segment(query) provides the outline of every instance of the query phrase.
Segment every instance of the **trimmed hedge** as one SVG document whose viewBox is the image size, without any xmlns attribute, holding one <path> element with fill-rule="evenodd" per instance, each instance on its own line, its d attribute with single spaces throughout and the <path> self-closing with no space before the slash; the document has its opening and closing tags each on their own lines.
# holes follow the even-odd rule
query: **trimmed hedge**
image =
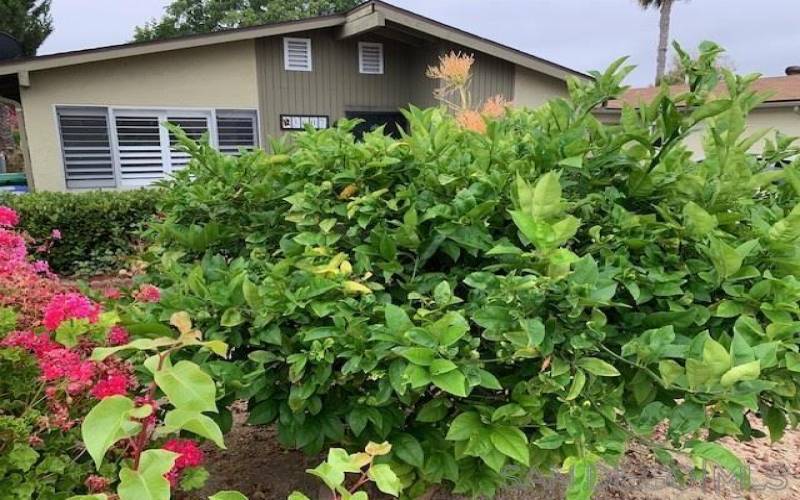
<svg viewBox="0 0 800 500">
<path fill-rule="evenodd" d="M 52 271 L 62 274 L 92 275 L 111 270 L 118 266 L 122 259 L 135 253 L 139 239 L 138 234 L 143 225 L 155 213 L 157 201 L 161 195 L 158 189 L 143 189 L 131 191 L 93 191 L 78 193 L 41 192 L 22 195 L 0 194 L 0 204 L 14 208 L 20 215 L 20 228 L 26 231 L 37 241 L 49 238 L 54 227 L 61 232 L 62 239 L 55 242 L 48 257 Z"/>
</svg>

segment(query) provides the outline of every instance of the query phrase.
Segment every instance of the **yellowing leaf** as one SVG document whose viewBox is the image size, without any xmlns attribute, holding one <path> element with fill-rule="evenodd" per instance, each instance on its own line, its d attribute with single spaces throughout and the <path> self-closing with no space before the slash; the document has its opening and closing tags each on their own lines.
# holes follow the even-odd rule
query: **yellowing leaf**
<svg viewBox="0 0 800 500">
<path fill-rule="evenodd" d="M 343 288 L 346 293 L 351 294 L 360 294 L 364 295 L 373 293 L 371 289 L 364 285 L 360 283 L 353 281 L 345 281 L 343 284 Z"/>
<path fill-rule="evenodd" d="M 379 443 L 375 443 L 370 441 L 365 448 L 366 453 L 373 456 L 379 456 L 389 454 L 393 446 L 388 442 Z"/>
<path fill-rule="evenodd" d="M 185 334 L 189 332 L 192 328 L 192 324 L 191 319 L 188 313 L 184 311 L 180 311 L 172 314 L 170 318 L 170 324 L 176 327 L 181 334 Z"/>
</svg>

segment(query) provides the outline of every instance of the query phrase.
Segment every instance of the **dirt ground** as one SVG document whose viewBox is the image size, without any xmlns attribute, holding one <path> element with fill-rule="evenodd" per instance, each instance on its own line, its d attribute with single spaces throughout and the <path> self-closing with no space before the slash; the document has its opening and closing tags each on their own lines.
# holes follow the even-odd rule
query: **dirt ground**
<svg viewBox="0 0 800 500">
<path fill-rule="evenodd" d="M 633 445 L 626 454 L 619 468 L 604 471 L 594 499 L 645 500 L 665 499 L 686 500 L 718 500 L 737 499 L 760 500 L 800 500 L 800 429 L 786 433 L 781 442 L 770 446 L 768 438 L 741 443 L 726 438 L 723 443 L 746 462 L 751 472 L 752 489 L 743 492 L 724 472 L 710 473 L 704 481 L 680 487 L 675 484 L 669 471 L 654 460 L 646 449 Z M 243 492 L 252 500 L 283 500 L 294 490 L 302 491 L 312 499 L 319 499 L 320 483 L 304 471 L 315 466 L 321 461 L 321 457 L 307 457 L 300 452 L 286 450 L 278 443 L 274 429 L 244 425 L 244 415 L 238 411 L 234 428 L 226 437 L 227 450 L 208 449 L 206 462 L 211 477 L 202 491 L 185 496 L 185 500 L 204 499 L 218 490 L 233 489 Z M 533 475 L 519 484 L 512 485 L 497 496 L 501 500 L 554 500 L 563 498 L 567 480 L 565 476 L 556 474 L 549 476 Z M 442 492 L 433 495 L 434 500 L 455 500 L 459 497 Z M 686 469 L 690 468 L 690 462 L 682 462 Z"/>
</svg>

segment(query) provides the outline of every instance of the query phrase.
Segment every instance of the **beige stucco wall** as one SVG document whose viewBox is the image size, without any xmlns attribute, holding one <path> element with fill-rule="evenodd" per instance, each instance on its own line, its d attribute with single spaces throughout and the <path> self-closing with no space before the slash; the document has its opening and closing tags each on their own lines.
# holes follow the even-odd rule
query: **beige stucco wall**
<svg viewBox="0 0 800 500">
<path fill-rule="evenodd" d="M 567 89 L 566 82 L 522 67 L 518 66 L 515 68 L 513 101 L 515 106 L 533 108 L 542 105 L 550 99 L 556 97 L 565 97 L 567 94 Z"/>
<path fill-rule="evenodd" d="M 166 108 L 172 107 L 235 108 L 258 109 L 258 94 L 256 70 L 255 41 L 249 40 L 197 48 L 179 50 L 34 72 L 30 74 L 30 86 L 22 88 L 22 100 L 28 133 L 35 190 L 65 190 L 63 165 L 55 113 L 55 105 L 107 105 Z"/>
<path fill-rule="evenodd" d="M 774 139 L 775 132 L 779 131 L 786 135 L 800 137 L 800 114 L 794 107 L 789 106 L 785 107 L 761 107 L 751 112 L 747 118 L 746 134 L 753 134 L 765 129 L 771 129 L 766 138 Z M 696 157 L 703 157 L 702 141 L 706 131 L 700 127 L 687 138 L 686 143 L 690 150 L 694 152 Z M 764 138 L 751 147 L 751 152 L 759 153 L 763 150 Z"/>
</svg>

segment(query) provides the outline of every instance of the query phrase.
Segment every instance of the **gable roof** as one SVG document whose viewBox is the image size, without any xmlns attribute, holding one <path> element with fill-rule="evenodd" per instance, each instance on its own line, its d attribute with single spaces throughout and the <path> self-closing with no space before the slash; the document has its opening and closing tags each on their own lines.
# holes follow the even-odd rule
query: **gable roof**
<svg viewBox="0 0 800 500">
<path fill-rule="evenodd" d="M 762 77 L 752 83 L 751 90 L 769 95 L 762 105 L 767 104 L 773 105 L 788 104 L 800 104 L 800 75 L 790 75 L 788 76 Z M 607 109 L 621 109 L 625 103 L 636 107 L 649 103 L 658 95 L 661 89 L 660 87 L 651 86 L 651 87 L 629 89 L 618 99 L 608 101 L 605 107 Z M 670 94 L 675 95 L 688 91 L 688 86 L 683 84 L 670 86 Z M 723 95 L 727 93 L 724 84 L 720 83 L 713 92 L 718 95 Z"/>
<path fill-rule="evenodd" d="M 588 75 L 547 60 L 422 16 L 379 0 L 371 0 L 346 12 L 294 21 L 280 22 L 144 42 L 138 42 L 24 58 L 0 61 L 0 75 L 6 75 L 148 54 L 259 38 L 332 27 L 341 27 L 344 33 L 351 36 L 377 27 L 386 26 L 386 21 L 417 31 L 478 51 L 491 55 L 526 68 L 563 80 L 570 76 L 589 79 Z"/>
</svg>

